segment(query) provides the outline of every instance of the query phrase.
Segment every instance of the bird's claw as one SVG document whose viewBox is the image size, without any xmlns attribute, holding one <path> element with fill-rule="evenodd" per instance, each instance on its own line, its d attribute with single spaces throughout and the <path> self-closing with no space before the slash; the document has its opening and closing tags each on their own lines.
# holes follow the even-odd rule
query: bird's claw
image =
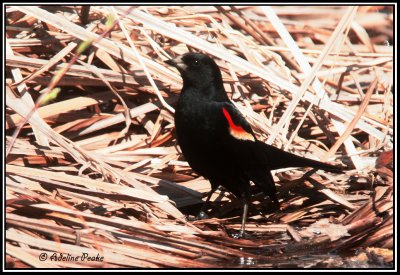
<svg viewBox="0 0 400 275">
<path fill-rule="evenodd" d="M 249 239 L 247 238 L 251 237 L 251 235 L 246 233 L 247 232 L 241 231 L 240 232 L 231 234 L 232 238 L 237 239 Z"/>
<path fill-rule="evenodd" d="M 197 219 L 200 220 L 208 219 L 209 217 L 204 211 L 200 211 L 198 215 L 197 214 Z"/>
</svg>

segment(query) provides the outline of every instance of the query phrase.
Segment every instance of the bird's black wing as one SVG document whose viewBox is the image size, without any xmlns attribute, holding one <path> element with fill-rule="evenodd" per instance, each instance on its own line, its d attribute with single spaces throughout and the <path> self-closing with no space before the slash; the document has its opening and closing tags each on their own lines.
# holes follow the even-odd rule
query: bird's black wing
<svg viewBox="0 0 400 275">
<path fill-rule="evenodd" d="M 344 170 L 343 167 L 335 166 L 318 161 L 302 157 L 285 151 L 257 140 L 249 124 L 243 116 L 233 104 L 229 102 L 223 105 L 223 113 L 226 120 L 229 133 L 232 138 L 236 139 L 236 143 L 231 143 L 232 146 L 243 147 L 244 144 L 249 145 L 244 147 L 250 147 L 255 149 L 250 151 L 253 157 L 259 161 L 265 169 L 273 170 L 278 169 L 292 167 L 311 167 L 333 172 L 340 172 Z"/>
<path fill-rule="evenodd" d="M 243 170 L 250 180 L 251 180 L 276 202 L 275 189 L 275 185 L 271 174 L 271 170 L 290 167 L 311 167 L 325 170 L 333 172 L 342 172 L 343 168 L 302 157 L 284 151 L 273 146 L 269 145 L 257 140 L 249 124 L 237 108 L 231 102 L 220 105 L 223 122 L 222 124 L 224 128 L 221 134 L 225 150 L 236 162 L 236 166 Z"/>
<path fill-rule="evenodd" d="M 226 153 L 235 164 L 238 169 L 241 169 L 248 179 L 252 181 L 262 190 L 277 204 L 276 191 L 275 185 L 271 173 L 269 157 L 262 151 L 258 141 L 255 136 L 249 124 L 237 108 L 230 102 L 226 102 L 220 105 L 220 118 L 224 122 L 220 124 L 223 128 L 220 132 L 220 138 Z"/>
<path fill-rule="evenodd" d="M 222 116 L 225 123 L 223 123 L 225 128 L 231 137 L 239 141 L 255 142 L 256 138 L 249 124 L 237 108 L 230 102 L 223 102 L 220 107 Z"/>
</svg>

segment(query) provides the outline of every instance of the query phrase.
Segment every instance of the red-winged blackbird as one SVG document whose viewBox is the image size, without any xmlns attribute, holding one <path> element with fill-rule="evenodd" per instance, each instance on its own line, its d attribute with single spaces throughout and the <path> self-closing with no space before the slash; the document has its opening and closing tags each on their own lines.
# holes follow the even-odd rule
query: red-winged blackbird
<svg viewBox="0 0 400 275">
<path fill-rule="evenodd" d="M 175 112 L 175 123 L 178 142 L 184 156 L 194 171 L 208 179 L 212 185 L 205 204 L 208 203 L 212 193 L 221 185 L 234 194 L 237 198 L 242 198 L 244 205 L 242 220 L 241 237 L 244 233 L 248 207 L 250 181 L 271 198 L 279 209 L 279 202 L 276 196 L 276 190 L 271 171 L 275 169 L 291 167 L 312 167 L 340 173 L 342 168 L 294 155 L 257 140 L 249 124 L 239 111 L 229 99 L 225 91 L 220 70 L 214 60 L 204 54 L 194 53 L 188 53 L 165 62 L 177 68 L 183 79 L 183 86 Z"/>
</svg>

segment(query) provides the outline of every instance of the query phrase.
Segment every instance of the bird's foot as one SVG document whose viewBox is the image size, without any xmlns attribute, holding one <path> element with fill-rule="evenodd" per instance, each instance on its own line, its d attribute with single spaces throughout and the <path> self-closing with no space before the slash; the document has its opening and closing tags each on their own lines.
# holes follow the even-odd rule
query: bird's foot
<svg viewBox="0 0 400 275">
<path fill-rule="evenodd" d="M 208 219 L 209 217 L 204 211 L 200 211 L 197 216 L 193 216 L 191 215 L 187 217 L 188 221 L 195 221 Z"/>
<path fill-rule="evenodd" d="M 209 217 L 204 211 L 200 211 L 198 215 L 197 214 L 197 219 L 200 220 L 208 219 Z"/>
<path fill-rule="evenodd" d="M 231 234 L 231 237 L 235 239 L 249 239 L 251 236 L 251 234 L 249 234 L 243 231 L 239 231 L 241 232 Z"/>
</svg>

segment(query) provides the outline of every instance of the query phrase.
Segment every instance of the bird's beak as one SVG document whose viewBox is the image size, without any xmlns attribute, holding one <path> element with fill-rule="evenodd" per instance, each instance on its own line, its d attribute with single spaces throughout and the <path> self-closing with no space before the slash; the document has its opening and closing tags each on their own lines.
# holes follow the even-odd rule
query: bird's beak
<svg viewBox="0 0 400 275">
<path fill-rule="evenodd" d="M 179 70 L 184 70 L 188 67 L 187 66 L 183 61 L 181 56 L 178 56 L 174 58 L 166 61 L 164 62 L 172 66 L 177 68 Z"/>
</svg>

